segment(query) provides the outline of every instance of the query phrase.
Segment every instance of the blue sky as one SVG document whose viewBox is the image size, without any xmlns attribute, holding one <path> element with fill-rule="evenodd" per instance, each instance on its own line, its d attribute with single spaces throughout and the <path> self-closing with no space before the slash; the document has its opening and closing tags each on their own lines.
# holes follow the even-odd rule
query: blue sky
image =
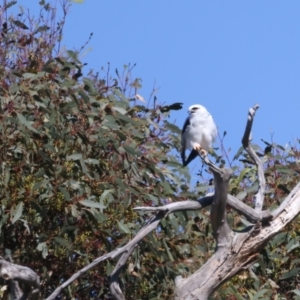
<svg viewBox="0 0 300 300">
<path fill-rule="evenodd" d="M 136 77 L 142 77 L 143 87 L 140 93 L 147 100 L 154 86 L 160 87 L 157 96 L 159 102 L 169 104 L 176 102 L 184 102 L 184 109 L 177 113 L 172 114 L 171 119 L 181 127 L 187 114 L 187 110 L 190 105 L 198 103 L 204 105 L 211 113 L 221 133 L 226 129 L 225 148 L 231 147 L 233 154 L 238 150 L 245 125 L 248 108 L 257 103 L 261 106 L 257 113 L 253 130 L 253 138 L 255 143 L 261 144 L 260 139 L 271 140 L 271 134 L 276 143 L 283 145 L 289 142 L 295 143 L 296 139 L 300 137 L 300 15 L 300 1 L 278 1 L 274 0 L 256 1 L 181 1 L 177 0 L 167 1 L 154 0 L 150 1 L 124 0 L 113 1 L 87 0 L 82 4 L 73 4 L 67 19 L 63 44 L 70 49 L 78 49 L 88 39 L 90 32 L 95 33 L 87 48 L 91 49 L 82 60 L 88 63 L 86 70 L 90 68 L 98 70 L 110 62 L 112 71 L 116 68 L 122 70 L 124 64 L 137 64 L 133 72 Z M 38 6 L 38 0 L 19 0 L 18 3 L 33 9 Z"/>
</svg>

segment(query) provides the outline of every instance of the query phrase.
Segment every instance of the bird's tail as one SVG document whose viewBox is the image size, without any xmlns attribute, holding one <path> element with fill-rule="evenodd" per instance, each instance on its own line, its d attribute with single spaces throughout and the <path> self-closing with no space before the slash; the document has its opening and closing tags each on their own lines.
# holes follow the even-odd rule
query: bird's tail
<svg viewBox="0 0 300 300">
<path fill-rule="evenodd" d="M 187 160 L 185 160 L 185 156 L 183 154 L 182 156 L 182 160 L 184 168 L 185 167 L 193 160 L 198 156 L 198 152 L 195 150 L 193 148 L 189 155 Z"/>
</svg>

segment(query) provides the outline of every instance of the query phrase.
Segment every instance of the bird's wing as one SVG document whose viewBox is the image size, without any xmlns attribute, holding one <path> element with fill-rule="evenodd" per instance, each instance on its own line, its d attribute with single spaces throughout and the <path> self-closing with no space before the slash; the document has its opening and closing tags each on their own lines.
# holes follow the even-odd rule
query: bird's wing
<svg viewBox="0 0 300 300">
<path fill-rule="evenodd" d="M 182 131 L 182 135 L 183 137 L 186 130 L 187 126 L 191 125 L 190 124 L 190 117 L 187 117 L 187 118 L 183 126 Z"/>
<path fill-rule="evenodd" d="M 185 132 L 187 128 L 190 124 L 190 119 L 188 116 L 183 126 L 181 136 L 181 143 L 182 147 L 181 152 L 181 156 L 183 164 L 184 166 L 185 164 L 185 153 L 186 141 L 186 137 Z"/>
</svg>

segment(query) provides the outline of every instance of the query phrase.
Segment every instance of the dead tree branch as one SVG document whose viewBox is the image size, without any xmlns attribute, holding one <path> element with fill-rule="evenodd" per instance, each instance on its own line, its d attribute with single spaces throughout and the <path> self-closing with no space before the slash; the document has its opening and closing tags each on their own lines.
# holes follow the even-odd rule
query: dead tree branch
<svg viewBox="0 0 300 300">
<path fill-rule="evenodd" d="M 166 213 L 166 216 L 171 213 L 180 212 L 178 211 L 198 210 L 211 205 L 214 197 L 214 195 L 209 195 L 211 196 L 206 196 L 196 201 L 189 200 L 172 203 L 163 206 L 153 207 L 135 207 L 134 210 L 146 211 L 151 212 L 157 212 L 162 211 Z M 260 221 L 264 223 L 269 221 L 274 217 L 269 210 L 265 210 L 261 212 L 258 212 L 238 199 L 228 193 L 227 198 L 227 204 L 232 208 L 244 216 L 245 216 L 248 221 L 254 223 Z"/>
<path fill-rule="evenodd" d="M 223 175 L 225 171 L 210 167 L 213 172 L 216 184 L 215 189 L 216 189 L 215 196 L 220 203 L 219 208 L 222 212 L 215 212 L 213 206 L 211 211 L 213 228 L 217 244 L 216 251 L 212 257 L 197 271 L 189 277 L 184 279 L 180 278 L 176 280 L 175 300 L 179 300 L 196 299 L 207 299 L 212 293 L 216 289 L 223 283 L 235 275 L 241 270 L 247 268 L 260 258 L 260 252 L 271 239 L 299 214 L 300 210 L 300 183 L 296 186 L 290 194 L 280 206 L 273 214 L 273 219 L 268 223 L 262 224 L 258 223 L 254 226 L 250 226 L 242 233 L 232 231 L 227 224 L 223 209 L 226 202 L 226 197 L 219 196 L 225 192 L 228 185 L 228 177 Z M 249 139 L 254 115 L 259 105 L 255 105 L 253 109 L 250 109 L 248 120 L 243 140 L 243 144 L 246 150 L 256 163 L 260 186 L 256 196 L 257 200 L 255 210 L 260 212 L 263 204 L 265 181 L 262 165 L 249 143 Z M 220 219 L 214 220 L 217 215 Z M 221 235 L 223 235 L 223 239 L 219 240 Z"/>
<path fill-rule="evenodd" d="M 4 279 L 9 283 L 11 289 L 11 293 L 15 300 L 16 299 L 22 300 L 29 299 L 38 299 L 40 284 L 39 276 L 33 271 L 30 268 L 11 263 L 0 256 L 0 276 Z M 24 287 L 23 291 L 19 288 L 19 283 L 23 283 Z"/>
<path fill-rule="evenodd" d="M 262 227 L 258 234 L 255 226 L 248 228 L 248 232 L 244 233 L 233 233 L 230 247 L 221 249 L 221 251 L 217 250 L 213 256 L 209 259 L 205 265 L 188 278 L 180 280 L 176 288 L 176 299 L 207 299 L 210 294 L 223 283 L 235 275 L 240 271 L 249 267 L 260 258 L 260 253 L 267 243 L 298 215 L 300 211 L 300 182 L 276 211 L 277 217 L 272 220 L 269 224 Z"/>
</svg>

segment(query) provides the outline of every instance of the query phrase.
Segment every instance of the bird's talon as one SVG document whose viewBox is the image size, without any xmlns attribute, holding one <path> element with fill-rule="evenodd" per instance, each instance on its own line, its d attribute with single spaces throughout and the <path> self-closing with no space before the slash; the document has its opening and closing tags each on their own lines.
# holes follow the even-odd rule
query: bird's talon
<svg viewBox="0 0 300 300">
<path fill-rule="evenodd" d="M 202 156 L 206 157 L 207 155 L 207 151 L 203 149 L 201 149 L 200 152 L 201 156 Z"/>
</svg>

